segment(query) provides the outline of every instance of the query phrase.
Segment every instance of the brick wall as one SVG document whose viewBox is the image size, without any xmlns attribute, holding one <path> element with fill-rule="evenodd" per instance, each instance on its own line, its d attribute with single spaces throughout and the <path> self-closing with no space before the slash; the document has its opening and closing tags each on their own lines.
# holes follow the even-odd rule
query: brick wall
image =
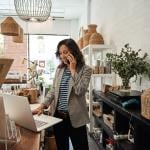
<svg viewBox="0 0 150 150">
<path fill-rule="evenodd" d="M 26 58 L 27 58 L 27 37 L 25 34 L 24 37 L 23 43 L 16 43 L 12 41 L 12 37 L 10 36 L 4 36 L 4 57 L 11 58 L 15 59 L 14 60 L 14 61 L 10 69 L 10 71 L 17 72 L 23 74 L 27 72 L 27 62 L 24 62 L 23 64 L 23 59 Z"/>
</svg>

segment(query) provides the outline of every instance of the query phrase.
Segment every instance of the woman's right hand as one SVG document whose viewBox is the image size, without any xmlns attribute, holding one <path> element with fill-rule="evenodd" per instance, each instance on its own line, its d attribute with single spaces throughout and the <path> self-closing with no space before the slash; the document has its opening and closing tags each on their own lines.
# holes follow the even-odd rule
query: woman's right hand
<svg viewBox="0 0 150 150">
<path fill-rule="evenodd" d="M 44 106 L 42 103 L 39 107 L 33 110 L 32 109 L 32 113 L 33 115 L 38 114 L 39 115 L 43 113 L 44 111 L 45 106 Z"/>
</svg>

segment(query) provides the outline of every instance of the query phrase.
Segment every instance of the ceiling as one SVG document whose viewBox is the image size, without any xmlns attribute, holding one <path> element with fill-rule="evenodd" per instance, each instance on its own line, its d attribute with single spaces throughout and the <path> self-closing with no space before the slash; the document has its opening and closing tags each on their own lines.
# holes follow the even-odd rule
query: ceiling
<svg viewBox="0 0 150 150">
<path fill-rule="evenodd" d="M 82 10 L 84 6 L 84 1 L 86 0 L 51 0 L 52 2 L 51 17 L 53 17 L 55 19 L 77 19 L 81 16 Z M 14 2 L 14 0 L 0 0 L 0 19 L 2 19 L 6 17 L 7 16 L 14 16 L 18 17 L 15 11 Z"/>
</svg>

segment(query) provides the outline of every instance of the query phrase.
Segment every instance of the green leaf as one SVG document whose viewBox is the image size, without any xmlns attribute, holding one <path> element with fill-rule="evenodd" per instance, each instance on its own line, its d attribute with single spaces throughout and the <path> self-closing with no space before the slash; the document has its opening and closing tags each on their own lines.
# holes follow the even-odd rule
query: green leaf
<svg viewBox="0 0 150 150">
<path fill-rule="evenodd" d="M 139 54 L 142 50 L 140 49 L 136 51 L 131 48 L 128 42 L 127 45 L 126 43 L 123 49 L 122 47 L 120 54 L 114 53 L 116 54 L 111 53 L 107 53 L 106 55 L 107 59 L 111 62 L 112 66 L 112 70 L 116 73 L 122 78 L 130 79 L 131 78 L 135 76 L 144 74 L 148 76 L 150 79 L 150 63 L 146 61 L 148 54 L 146 53 L 144 53 L 143 57 L 140 57 Z"/>
</svg>

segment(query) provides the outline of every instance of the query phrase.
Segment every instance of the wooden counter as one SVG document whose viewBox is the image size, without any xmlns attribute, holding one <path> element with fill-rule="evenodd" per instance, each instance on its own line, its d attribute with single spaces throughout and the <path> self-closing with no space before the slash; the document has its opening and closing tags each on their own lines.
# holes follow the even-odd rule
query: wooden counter
<svg viewBox="0 0 150 150">
<path fill-rule="evenodd" d="M 17 143 L 11 146 L 11 150 L 39 150 L 40 148 L 40 133 L 36 133 L 24 128 L 20 128 L 21 138 L 20 142 Z M 0 150 L 5 150 L 5 145 L 2 143 L 0 143 Z"/>
</svg>

